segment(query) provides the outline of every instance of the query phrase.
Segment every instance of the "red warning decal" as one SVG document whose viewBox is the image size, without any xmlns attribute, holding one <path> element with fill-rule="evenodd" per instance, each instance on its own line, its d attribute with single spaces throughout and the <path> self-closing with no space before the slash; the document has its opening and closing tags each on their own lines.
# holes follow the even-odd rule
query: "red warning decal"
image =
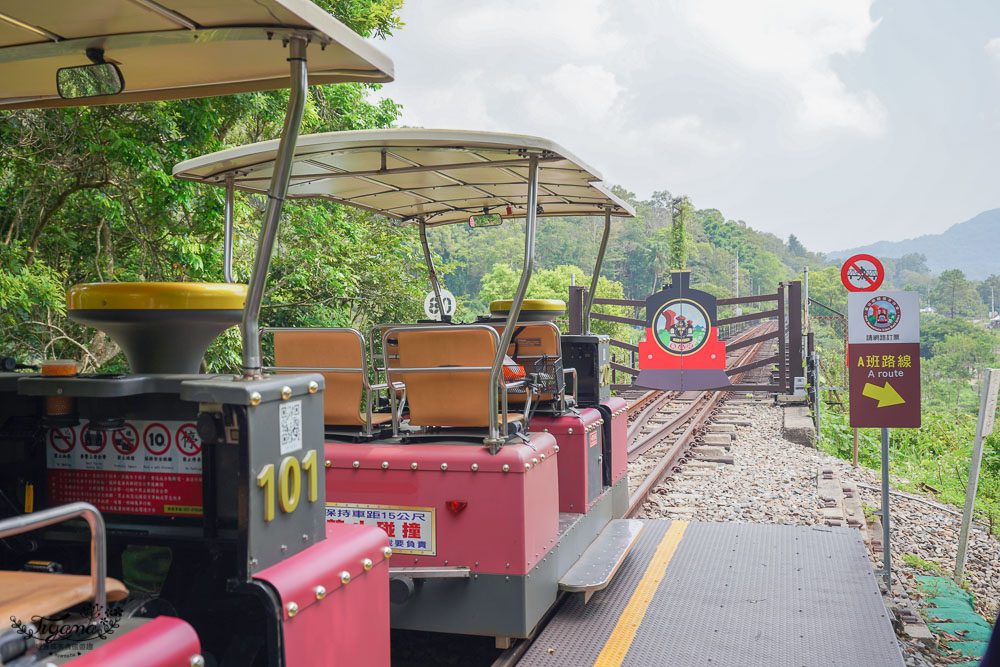
<svg viewBox="0 0 1000 667">
<path fill-rule="evenodd" d="M 87 434 L 90 427 L 89 423 L 84 425 L 80 433 L 81 444 L 84 450 L 92 454 L 97 454 L 102 452 L 105 448 L 107 444 L 107 431 L 94 431 L 100 434 L 100 439 L 98 443 L 89 445 L 87 443 Z"/>
<path fill-rule="evenodd" d="M 170 447 L 171 437 L 170 431 L 163 424 L 154 422 L 148 425 L 143 434 L 143 443 L 146 449 L 152 454 L 157 456 L 165 454 Z"/>
<path fill-rule="evenodd" d="M 58 428 L 50 429 L 48 436 L 49 443 L 57 452 L 65 454 L 71 451 L 76 443 L 76 433 L 74 429 L 69 427 Z"/>
<path fill-rule="evenodd" d="M 178 428 L 175 435 L 175 443 L 182 454 L 188 456 L 194 456 L 201 453 L 202 447 L 200 439 L 198 435 L 196 425 L 192 423 L 186 423 Z"/>
<path fill-rule="evenodd" d="M 124 426 L 112 432 L 111 436 L 113 446 L 118 453 L 124 455 L 130 455 L 135 453 L 138 448 L 138 440 L 139 438 L 137 429 L 131 423 L 126 423 Z"/>
</svg>

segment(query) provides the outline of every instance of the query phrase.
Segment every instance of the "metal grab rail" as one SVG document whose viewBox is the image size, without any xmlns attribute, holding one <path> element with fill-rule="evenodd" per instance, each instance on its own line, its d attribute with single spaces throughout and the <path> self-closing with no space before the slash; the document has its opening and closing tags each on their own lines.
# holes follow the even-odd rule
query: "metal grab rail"
<svg viewBox="0 0 1000 667">
<path fill-rule="evenodd" d="M 427 367 L 408 367 L 398 366 L 390 368 L 386 351 L 388 338 L 392 335 L 402 331 L 441 332 L 450 332 L 474 329 L 488 331 L 499 350 L 500 337 L 495 328 L 480 324 L 469 324 L 467 325 L 439 325 L 433 326 L 412 325 L 395 327 L 384 330 L 382 337 L 382 351 L 384 370 L 388 384 L 405 384 L 391 380 L 393 373 L 492 372 L 493 366 L 449 366 Z M 488 423 L 498 434 L 496 415 L 498 395 L 502 389 L 501 411 L 505 434 L 508 421 L 508 394 L 511 389 L 524 387 L 528 384 L 523 380 L 508 383 L 501 377 L 495 386 L 490 378 L 487 402 L 489 411 Z M 393 436 L 399 436 L 399 420 L 395 407 L 395 392 L 390 392 L 393 416 Z M 526 412 L 530 409 L 532 392 L 528 392 L 525 407 Z"/>
<path fill-rule="evenodd" d="M 328 367 L 266 366 L 261 368 L 263 372 L 309 372 L 332 373 L 356 373 L 362 376 L 366 404 L 365 415 L 366 423 L 363 435 L 370 437 L 374 435 L 374 428 L 372 419 L 373 409 L 373 393 L 383 390 L 388 390 L 388 384 L 371 384 L 368 375 L 369 363 L 367 353 L 368 347 L 362 333 L 353 328 L 337 327 L 266 327 L 261 329 L 259 333 L 258 346 L 262 344 L 263 336 L 267 333 L 277 333 L 288 332 L 293 333 L 304 332 L 353 333 L 358 339 L 361 352 L 361 367 Z M 395 389 L 405 391 L 405 386 L 398 382 L 393 385 Z"/>
<path fill-rule="evenodd" d="M 91 537 L 91 579 L 96 611 L 101 617 L 107 614 L 106 577 L 107 577 L 106 534 L 104 521 L 98 509 L 86 501 L 73 503 L 14 517 L 0 521 L 0 539 L 42 528 L 74 518 L 83 516 L 90 527 Z"/>
</svg>

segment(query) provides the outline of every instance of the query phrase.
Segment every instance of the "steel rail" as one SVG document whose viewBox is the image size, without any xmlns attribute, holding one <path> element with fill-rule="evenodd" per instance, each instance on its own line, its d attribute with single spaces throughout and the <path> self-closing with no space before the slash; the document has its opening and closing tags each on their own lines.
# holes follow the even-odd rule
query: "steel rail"
<svg viewBox="0 0 1000 667">
<path fill-rule="evenodd" d="M 725 391 L 716 391 L 706 400 L 696 401 L 688 411 L 693 413 L 693 418 L 683 432 L 663 455 L 636 490 L 630 496 L 629 508 L 625 516 L 634 517 L 641 509 L 647 497 L 651 492 L 683 458 L 690 446 L 694 432 L 708 420 L 717 404 L 721 401 Z M 644 451 L 650 448 L 658 441 L 659 437 L 668 433 L 667 426 L 672 431 L 678 428 L 678 420 L 674 420 L 645 438 L 642 445 Z M 762 342 L 746 350 L 741 356 L 741 361 L 757 355 L 764 344 Z"/>
<path fill-rule="evenodd" d="M 660 396 L 653 399 L 652 403 L 644 408 L 628 426 L 627 435 L 629 462 L 633 461 L 652 446 L 660 436 L 670 433 L 696 414 L 696 409 L 704 398 L 704 394 L 693 402 L 689 408 L 651 434 L 643 438 L 640 445 L 636 440 L 642 429 L 656 413 L 671 402 L 679 392 L 659 392 Z M 729 342 L 736 343 L 751 337 L 762 328 L 770 328 L 770 324 L 763 324 L 756 327 L 751 328 L 735 337 Z M 745 353 L 737 362 L 737 366 L 742 365 L 747 356 Z"/>
</svg>

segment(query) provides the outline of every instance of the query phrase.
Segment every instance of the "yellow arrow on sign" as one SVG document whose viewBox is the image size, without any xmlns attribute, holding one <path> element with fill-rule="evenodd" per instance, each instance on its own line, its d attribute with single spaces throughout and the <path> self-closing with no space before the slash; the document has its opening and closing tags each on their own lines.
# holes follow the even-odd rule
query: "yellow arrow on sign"
<svg viewBox="0 0 1000 667">
<path fill-rule="evenodd" d="M 905 403 L 905 401 L 887 380 L 883 388 L 875 384 L 866 383 L 863 389 L 862 394 L 867 397 L 877 400 L 879 404 L 875 407 L 886 407 Z"/>
</svg>

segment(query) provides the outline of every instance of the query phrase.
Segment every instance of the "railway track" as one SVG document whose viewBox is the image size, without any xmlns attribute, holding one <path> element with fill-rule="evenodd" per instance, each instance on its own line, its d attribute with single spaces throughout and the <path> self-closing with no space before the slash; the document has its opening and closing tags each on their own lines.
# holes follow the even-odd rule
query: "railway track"
<svg viewBox="0 0 1000 667">
<path fill-rule="evenodd" d="M 694 443 L 696 433 L 705 426 L 720 405 L 731 396 L 732 391 L 680 392 L 676 391 L 637 390 L 623 392 L 621 396 L 628 401 L 628 441 L 629 479 L 637 476 L 633 466 L 645 458 L 659 458 L 652 471 L 645 474 L 630 494 L 630 505 L 626 516 L 633 517 L 638 514 L 649 494 L 680 465 Z M 522 657 L 537 635 L 562 604 L 557 602 L 527 640 L 520 641 L 505 651 L 492 663 L 492 667 L 512 667 Z M 745 364 L 759 357 L 764 347 L 774 345 L 771 341 L 758 343 L 727 354 L 727 367 L 732 368 Z M 771 320 L 746 330 L 728 339 L 726 343 L 733 343 L 774 331 L 777 324 Z M 769 371 L 765 368 L 759 368 L 732 376 L 733 383 L 741 381 L 747 373 L 755 376 L 754 384 L 764 384 L 764 379 L 758 379 Z M 653 428 L 645 430 L 652 423 Z"/>
<path fill-rule="evenodd" d="M 715 391 L 699 392 L 666 392 L 654 391 L 635 395 L 629 405 L 628 458 L 631 467 L 645 458 L 654 457 L 657 463 L 644 475 L 635 475 L 630 468 L 630 479 L 642 477 L 630 493 L 629 517 L 636 516 L 651 491 L 680 464 L 694 443 L 694 436 L 710 419 L 715 410 L 732 393 Z M 767 342 L 761 342 L 727 354 L 727 367 L 731 368 L 748 363 L 757 357 Z M 766 322 L 740 333 L 726 342 L 732 343 L 774 331 L 775 322 Z M 742 380 L 744 373 L 731 377 L 734 383 Z"/>
</svg>

